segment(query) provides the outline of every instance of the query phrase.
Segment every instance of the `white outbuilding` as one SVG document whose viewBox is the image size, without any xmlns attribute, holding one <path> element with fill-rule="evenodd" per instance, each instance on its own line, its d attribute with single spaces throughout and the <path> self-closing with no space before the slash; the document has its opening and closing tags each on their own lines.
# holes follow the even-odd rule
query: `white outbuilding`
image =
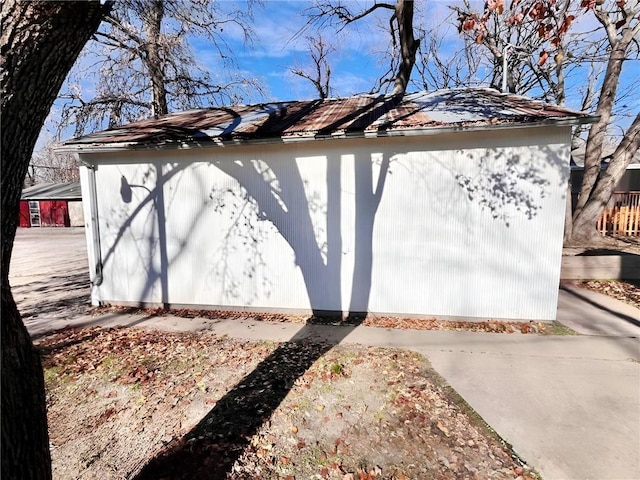
<svg viewBox="0 0 640 480">
<path fill-rule="evenodd" d="M 589 115 L 487 88 L 419 92 L 402 96 L 363 95 L 350 98 L 284 102 L 193 110 L 150 119 L 67 141 L 63 149 L 79 155 L 92 286 L 92 303 L 260 311 L 369 312 L 404 315 L 543 320 L 556 319 L 572 125 L 594 121 Z"/>
</svg>

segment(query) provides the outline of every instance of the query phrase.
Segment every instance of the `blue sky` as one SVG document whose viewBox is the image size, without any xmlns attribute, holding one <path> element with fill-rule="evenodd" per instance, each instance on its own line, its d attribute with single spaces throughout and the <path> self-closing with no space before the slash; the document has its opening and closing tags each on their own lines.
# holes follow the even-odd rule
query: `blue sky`
<svg viewBox="0 0 640 480">
<path fill-rule="evenodd" d="M 239 31 L 231 32 L 230 44 L 233 49 L 239 67 L 246 75 L 258 77 L 265 86 L 267 100 L 287 100 L 311 98 L 317 96 L 310 82 L 290 73 L 290 69 L 296 65 L 303 67 L 310 63 L 304 36 L 316 34 L 311 28 L 297 36 L 306 21 L 304 11 L 310 2 L 302 1 L 267 0 L 262 8 L 256 8 L 254 24 L 255 38 L 249 45 L 245 45 Z M 380 57 L 376 53 L 384 50 L 388 43 L 388 38 L 376 25 L 376 18 L 364 20 L 339 33 L 328 30 L 323 36 L 324 40 L 333 45 L 337 50 L 331 55 L 332 73 L 331 84 L 336 96 L 345 96 L 370 90 L 375 83 L 377 77 L 383 70 Z M 207 50 L 206 45 L 196 44 L 196 53 L 198 57 Z M 388 11 L 381 11 L 378 18 L 384 18 Z M 248 102 L 261 101 L 261 97 L 247 100 Z M 361 4 L 365 6 L 366 2 L 350 2 L 354 5 Z"/>
<path fill-rule="evenodd" d="M 307 20 L 303 13 L 310 3 L 306 0 L 264 0 L 263 5 L 254 7 L 253 29 L 255 34 L 252 42 L 247 45 L 240 29 L 225 25 L 224 37 L 231 49 L 239 72 L 245 76 L 257 78 L 264 87 L 264 95 L 253 93 L 245 96 L 244 103 L 315 98 L 317 93 L 309 81 L 293 75 L 289 70 L 295 65 L 302 67 L 310 65 L 304 35 L 317 35 L 312 28 L 295 37 Z M 389 11 L 381 8 L 375 15 L 357 22 L 339 32 L 327 28 L 323 38 L 336 48 L 330 57 L 332 69 L 331 86 L 333 96 L 346 96 L 369 91 L 388 67 L 388 60 L 384 55 L 389 43 L 388 33 L 383 29 L 388 25 Z M 416 2 L 415 24 L 436 32 L 442 39 L 441 53 L 443 57 L 461 48 L 462 43 L 449 8 L 450 1 L 434 0 Z M 640 76 L 640 60 L 626 61 L 621 83 L 623 88 L 635 88 L 626 101 L 629 113 L 635 115 L 640 109 L 640 87 L 636 84 Z M 191 45 L 199 62 L 215 76 L 215 72 L 221 68 L 215 49 L 206 41 L 195 38 Z M 573 28 L 577 31 L 585 31 L 596 25 L 591 14 L 579 17 Z M 578 70 L 575 76 L 568 80 L 569 92 L 574 92 L 584 84 L 585 71 Z M 372 5 L 370 0 L 346 0 L 354 12 Z M 61 105 L 57 102 L 44 129 L 51 132 Z M 568 106 L 579 107 L 578 98 L 575 94 L 567 99 Z M 225 7 L 233 8 L 238 3 L 231 0 L 222 0 Z M 82 87 L 87 93 L 92 90 L 92 84 L 83 83 Z M 484 2 L 471 2 L 481 9 Z"/>
<path fill-rule="evenodd" d="M 310 2 L 303 0 L 266 0 L 263 9 L 257 9 L 255 19 L 256 41 L 248 48 L 235 38 L 233 43 L 240 68 L 247 72 L 253 72 L 264 81 L 269 100 L 284 100 L 314 98 L 316 94 L 310 82 L 290 73 L 290 69 L 295 65 L 302 67 L 310 65 L 304 35 L 316 36 L 316 32 L 311 27 L 297 37 L 295 36 L 306 23 L 304 13 Z M 389 22 L 389 10 L 379 9 L 371 17 L 362 19 L 339 32 L 329 29 L 323 34 L 323 39 L 333 45 L 335 49 L 330 58 L 332 70 L 331 85 L 334 96 L 346 96 L 369 91 L 388 67 L 388 60 L 383 56 L 389 45 L 390 37 L 384 29 Z M 449 1 L 416 2 L 416 21 L 431 28 L 444 22 L 452 14 L 447 7 Z M 371 6 L 371 1 L 350 0 L 346 2 L 354 13 Z M 454 27 L 449 26 L 450 48 L 462 45 Z"/>
<path fill-rule="evenodd" d="M 311 3 L 305 0 L 266 0 L 263 8 L 256 9 L 255 26 L 256 38 L 251 47 L 244 46 L 237 35 L 230 42 L 236 53 L 239 66 L 242 70 L 263 80 L 268 100 L 283 100 L 311 98 L 317 96 L 310 82 L 289 73 L 290 68 L 294 65 L 304 66 L 309 64 L 309 56 L 306 50 L 304 39 L 295 35 L 305 23 L 304 10 Z M 388 33 L 382 29 L 388 25 L 389 11 L 380 8 L 374 16 L 355 22 L 341 32 L 328 31 L 323 37 L 337 48 L 331 57 L 333 94 L 337 96 L 346 96 L 369 91 L 388 66 L 388 60 L 383 56 L 389 41 Z M 442 36 L 442 57 L 460 49 L 463 44 L 454 24 L 455 17 L 447 6 L 455 2 L 444 0 L 416 1 L 415 22 L 426 29 L 435 31 Z M 636 59 L 625 63 L 622 80 L 623 87 L 633 84 L 640 78 L 640 62 Z M 591 13 L 579 16 L 573 27 L 574 32 L 588 31 L 599 26 Z M 584 82 L 585 71 L 578 71 L 568 79 L 568 89 L 570 94 Z M 373 1 L 361 0 L 347 0 L 346 3 L 355 13 L 371 5 Z M 640 110 L 640 93 L 630 100 Z M 569 106 L 578 107 L 578 98 L 568 98 Z M 479 11 L 483 6 L 484 1 L 471 1 Z M 315 31 L 308 29 L 305 34 L 314 35 Z"/>
<path fill-rule="evenodd" d="M 309 62 L 302 39 L 291 40 L 305 20 L 303 12 L 309 1 L 280 1 L 266 0 L 263 12 L 258 12 L 255 19 L 256 41 L 252 49 L 244 51 L 238 58 L 240 67 L 249 72 L 255 72 L 265 83 L 269 100 L 281 100 L 313 98 L 317 95 L 310 82 L 293 75 L 288 70 L 295 64 L 303 66 Z M 382 29 L 388 24 L 389 10 L 380 9 L 373 17 L 356 22 L 338 34 L 329 33 L 327 37 L 336 47 L 336 52 L 331 56 L 333 96 L 346 96 L 369 91 L 388 66 L 388 60 L 383 56 L 389 41 L 388 34 Z M 452 1 L 416 1 L 415 23 L 442 36 L 441 53 L 444 58 L 462 48 L 463 43 L 454 23 L 456 19 L 449 7 Z M 636 59 L 625 62 L 618 92 L 626 92 L 624 116 L 620 116 L 615 120 L 625 128 L 640 110 L 640 61 Z M 585 66 L 574 70 L 567 76 L 567 106 L 577 109 L 581 107 L 581 91 L 585 86 L 589 72 Z M 600 27 L 592 14 L 578 15 L 573 25 L 573 32 L 586 32 Z M 351 1 L 345 2 L 356 12 L 370 6 L 372 1 Z M 483 9 L 484 2 L 472 1 L 472 5 L 479 10 Z M 619 127 L 615 133 L 619 134 L 623 131 Z M 244 50 L 238 45 L 238 51 Z M 414 70 L 414 79 L 418 75 Z"/>
</svg>

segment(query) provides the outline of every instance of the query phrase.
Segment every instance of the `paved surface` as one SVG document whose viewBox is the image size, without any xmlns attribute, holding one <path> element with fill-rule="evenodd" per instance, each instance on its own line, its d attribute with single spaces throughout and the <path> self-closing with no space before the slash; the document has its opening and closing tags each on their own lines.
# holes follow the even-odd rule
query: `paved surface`
<svg viewBox="0 0 640 480">
<path fill-rule="evenodd" d="M 84 228 L 18 228 L 11 261 L 10 280 L 13 294 L 27 327 L 37 319 L 42 323 L 44 319 L 59 318 L 73 318 L 88 311 L 90 299 L 88 264 L 84 232 Z"/>
<path fill-rule="evenodd" d="M 623 336 L 632 336 L 640 338 L 640 313 L 637 308 L 630 305 L 594 291 L 573 286 L 569 284 L 562 284 L 560 290 L 557 320 L 581 334 L 590 335 Z"/>
<path fill-rule="evenodd" d="M 57 232 L 45 235 L 40 231 L 21 231 L 18 236 L 11 273 L 12 283 L 24 298 L 17 295 L 19 306 L 33 313 L 24 321 L 34 336 L 68 325 L 135 325 L 177 330 L 208 330 L 236 337 L 285 341 L 311 337 L 336 343 L 357 343 L 413 349 L 427 356 L 435 368 L 476 411 L 506 440 L 513 445 L 516 452 L 547 479 L 640 479 L 640 311 L 603 295 L 569 286 L 560 291 L 558 320 L 585 334 L 578 336 L 551 336 L 387 330 L 368 327 L 329 327 L 316 325 L 270 324 L 249 319 L 220 321 L 166 317 L 110 315 L 95 318 L 87 315 L 82 307 L 67 309 L 67 315 L 60 314 L 68 294 L 88 300 L 88 288 L 82 286 L 82 275 L 71 282 L 72 286 L 60 286 L 68 277 L 65 273 L 86 267 L 83 236 L 77 232 Z M 53 306 L 38 314 L 38 304 Z M 55 292 L 49 299 L 50 288 Z"/>
</svg>

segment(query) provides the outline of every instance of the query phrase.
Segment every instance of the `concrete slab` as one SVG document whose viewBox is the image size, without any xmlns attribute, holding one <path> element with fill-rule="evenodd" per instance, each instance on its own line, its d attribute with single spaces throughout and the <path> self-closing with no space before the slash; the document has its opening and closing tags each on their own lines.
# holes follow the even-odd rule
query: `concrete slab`
<svg viewBox="0 0 640 480">
<path fill-rule="evenodd" d="M 640 310 L 630 305 L 608 296 L 564 282 L 560 288 L 558 303 L 557 320 L 580 334 L 591 335 L 623 336 L 640 338 Z"/>
<path fill-rule="evenodd" d="M 12 254 L 9 278 L 14 298 L 26 324 L 33 321 L 45 325 L 47 321 L 62 318 L 75 318 L 87 314 L 90 304 L 89 267 L 86 252 L 86 242 L 83 228 L 46 228 L 18 228 Z"/>
<path fill-rule="evenodd" d="M 617 254 L 586 256 L 579 255 L 573 256 L 562 256 L 561 278 L 566 280 L 615 279 L 640 279 L 640 255 L 620 252 Z"/>
<path fill-rule="evenodd" d="M 450 351 L 417 349 L 428 357 L 434 367 L 450 384 L 515 450 L 522 458 L 537 469 L 544 479 L 638 479 L 640 472 L 640 365 L 626 356 L 629 352 L 638 359 L 638 342 L 634 339 L 609 339 L 611 343 L 602 343 L 602 338 L 582 337 L 577 341 L 560 341 L 556 346 L 546 339 L 527 348 L 517 342 L 520 353 L 510 352 L 508 348 L 463 351 L 452 345 Z M 549 353 L 561 345 L 564 352 L 559 355 Z"/>
</svg>

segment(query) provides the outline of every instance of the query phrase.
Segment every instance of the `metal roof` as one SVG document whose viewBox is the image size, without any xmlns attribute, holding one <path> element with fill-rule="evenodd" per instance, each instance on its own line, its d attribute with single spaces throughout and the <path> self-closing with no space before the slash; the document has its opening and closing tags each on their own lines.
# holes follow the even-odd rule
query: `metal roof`
<svg viewBox="0 0 640 480">
<path fill-rule="evenodd" d="M 585 147 L 584 145 L 579 147 L 571 152 L 571 168 L 574 170 L 580 170 L 584 169 Z M 602 157 L 601 168 L 605 168 L 608 166 L 610 159 L 615 151 L 615 147 L 611 146 L 606 146 L 603 148 Z M 627 168 L 628 170 L 635 169 L 640 169 L 640 150 L 635 154 Z"/>
<path fill-rule="evenodd" d="M 81 200 L 82 198 L 80 183 L 78 182 L 68 182 L 64 183 L 45 183 L 39 184 L 23 189 L 21 199 L 24 200 Z"/>
<path fill-rule="evenodd" d="M 489 88 L 469 88 L 407 94 L 403 96 L 361 95 L 347 98 L 269 103 L 201 109 L 169 114 L 158 118 L 140 121 L 66 141 L 60 150 L 83 151 L 95 151 L 123 148 L 144 148 L 162 146 L 179 147 L 261 142 L 276 142 L 357 136 L 377 136 L 426 134 L 445 129 L 451 130 L 493 128 L 502 126 L 548 124 L 572 124 L 593 122 L 596 118 L 586 113 L 552 105 L 513 94 L 505 94 Z"/>
</svg>

